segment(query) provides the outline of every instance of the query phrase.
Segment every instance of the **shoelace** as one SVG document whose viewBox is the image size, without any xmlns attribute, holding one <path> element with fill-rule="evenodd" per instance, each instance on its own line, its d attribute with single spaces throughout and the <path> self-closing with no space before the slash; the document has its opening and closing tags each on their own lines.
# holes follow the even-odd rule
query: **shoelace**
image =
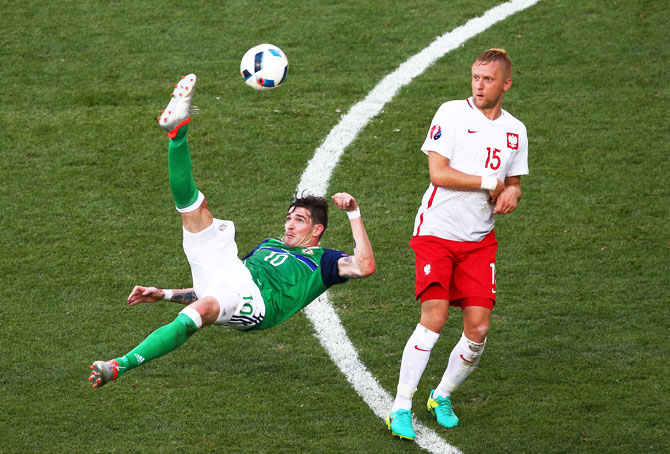
<svg viewBox="0 0 670 454">
<path fill-rule="evenodd" d="M 411 415 L 410 411 L 406 410 L 399 410 L 395 413 L 395 417 L 394 419 L 398 421 L 401 425 L 405 426 L 407 425 L 411 425 Z"/>
<path fill-rule="evenodd" d="M 435 407 L 435 411 L 440 413 L 443 415 L 447 416 L 451 416 L 453 413 L 450 400 L 445 398 L 439 398 L 439 397 L 434 400 L 439 404 L 437 405 L 439 406 Z"/>
</svg>

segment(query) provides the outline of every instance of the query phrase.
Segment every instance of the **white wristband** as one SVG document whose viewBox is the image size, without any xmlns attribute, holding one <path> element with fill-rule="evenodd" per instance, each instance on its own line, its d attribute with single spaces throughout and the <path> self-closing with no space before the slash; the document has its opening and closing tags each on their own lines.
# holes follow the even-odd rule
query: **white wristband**
<svg viewBox="0 0 670 454">
<path fill-rule="evenodd" d="M 171 299 L 173 295 L 173 291 L 169 289 L 163 289 L 164 295 L 163 300 L 171 300 Z"/>
<path fill-rule="evenodd" d="M 355 210 L 351 211 L 346 211 L 347 215 L 349 219 L 355 219 L 360 217 L 361 215 L 360 211 L 360 207 L 357 207 Z"/>
<path fill-rule="evenodd" d="M 481 185 L 481 189 L 488 190 L 495 190 L 497 186 L 498 180 L 495 176 L 482 176 Z"/>
</svg>

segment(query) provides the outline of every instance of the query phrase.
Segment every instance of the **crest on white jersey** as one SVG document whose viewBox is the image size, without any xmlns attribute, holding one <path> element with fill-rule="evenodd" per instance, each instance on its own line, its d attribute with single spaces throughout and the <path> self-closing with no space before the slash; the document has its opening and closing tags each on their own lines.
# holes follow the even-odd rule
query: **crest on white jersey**
<svg viewBox="0 0 670 454">
<path fill-rule="evenodd" d="M 429 134 L 431 139 L 436 140 L 438 140 L 441 136 L 442 135 L 441 126 L 437 124 L 436 124 L 432 126 L 432 127 Z"/>
<path fill-rule="evenodd" d="M 518 140 L 519 142 L 518 134 L 514 133 L 507 132 L 507 147 L 510 149 L 517 150 L 518 148 Z"/>
</svg>

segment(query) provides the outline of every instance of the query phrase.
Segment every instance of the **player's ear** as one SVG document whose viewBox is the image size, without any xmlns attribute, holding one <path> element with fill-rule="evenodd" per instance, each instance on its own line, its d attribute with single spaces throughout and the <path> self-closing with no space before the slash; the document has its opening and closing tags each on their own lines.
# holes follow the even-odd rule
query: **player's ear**
<svg viewBox="0 0 670 454">
<path fill-rule="evenodd" d="M 312 230 L 312 236 L 319 238 L 323 233 L 325 229 L 323 225 L 321 224 L 314 224 Z"/>
<path fill-rule="evenodd" d="M 506 91 L 510 89 L 512 85 L 512 79 L 513 78 L 509 77 L 505 80 L 504 84 L 504 88 L 503 86 L 504 91 Z"/>
</svg>

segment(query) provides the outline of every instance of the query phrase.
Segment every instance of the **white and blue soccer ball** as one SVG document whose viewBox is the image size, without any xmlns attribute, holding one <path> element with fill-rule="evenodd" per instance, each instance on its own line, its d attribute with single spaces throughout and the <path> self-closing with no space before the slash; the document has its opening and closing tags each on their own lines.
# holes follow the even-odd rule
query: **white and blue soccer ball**
<svg viewBox="0 0 670 454">
<path fill-rule="evenodd" d="M 241 61 L 240 70 L 245 83 L 256 90 L 265 91 L 275 89 L 283 83 L 286 77 L 288 70 L 288 60 L 283 51 L 276 46 L 269 44 L 260 44 L 249 49 L 244 55 Z"/>
</svg>

